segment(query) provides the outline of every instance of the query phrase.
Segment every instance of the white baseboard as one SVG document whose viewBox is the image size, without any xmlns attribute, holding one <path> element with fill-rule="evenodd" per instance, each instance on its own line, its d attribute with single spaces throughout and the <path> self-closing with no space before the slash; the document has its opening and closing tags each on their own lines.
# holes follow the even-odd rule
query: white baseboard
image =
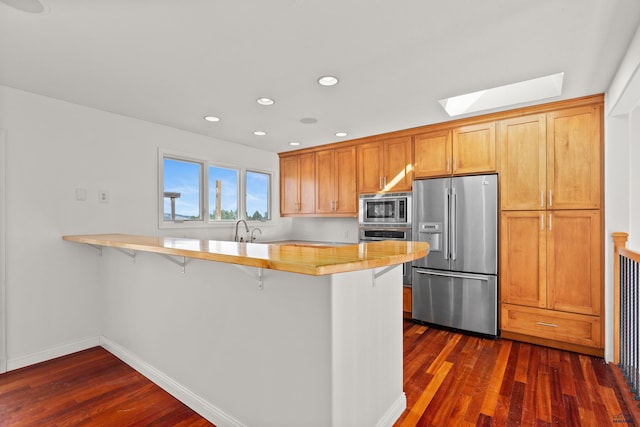
<svg viewBox="0 0 640 427">
<path fill-rule="evenodd" d="M 246 427 L 244 424 L 227 414 L 209 402 L 197 395 L 168 376 L 147 363 L 121 346 L 104 337 L 100 337 L 100 345 L 173 396 L 192 409 L 203 417 L 217 426 L 222 427 Z"/>
<path fill-rule="evenodd" d="M 392 405 L 378 422 L 375 427 L 392 427 L 405 410 L 407 406 L 406 394 L 403 391 L 401 394 Z"/>
<path fill-rule="evenodd" d="M 7 360 L 7 371 L 11 371 L 17 369 L 63 356 L 90 348 L 95 347 L 100 345 L 100 338 L 96 336 L 66 344 L 53 348 L 30 354 L 16 358 Z"/>
<path fill-rule="evenodd" d="M 247 427 L 242 423 L 191 391 L 124 348 L 102 336 L 88 338 L 51 349 L 8 360 L 7 365 L 7 371 L 10 371 L 94 347 L 101 346 L 166 391 L 209 421 L 219 427 Z M 404 391 L 390 407 L 377 423 L 375 427 L 391 427 L 404 411 L 407 403 Z"/>
</svg>

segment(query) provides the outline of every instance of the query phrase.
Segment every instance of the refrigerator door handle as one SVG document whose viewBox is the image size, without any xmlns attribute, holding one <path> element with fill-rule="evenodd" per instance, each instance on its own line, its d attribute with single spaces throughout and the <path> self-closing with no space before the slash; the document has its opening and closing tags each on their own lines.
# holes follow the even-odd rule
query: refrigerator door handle
<svg viewBox="0 0 640 427">
<path fill-rule="evenodd" d="M 443 234 L 443 251 L 444 259 L 447 260 L 449 259 L 449 189 L 445 187 L 444 196 L 444 225 Z"/>
<path fill-rule="evenodd" d="M 452 196 L 451 200 L 452 206 L 451 211 L 451 244 L 450 242 L 451 250 L 451 259 L 456 261 L 456 243 L 457 235 L 456 237 L 457 232 L 456 228 L 457 218 L 457 194 L 454 186 L 452 189 Z"/>
<path fill-rule="evenodd" d="M 484 281 L 489 281 L 489 277 L 485 275 L 481 275 L 465 274 L 445 272 L 428 271 L 416 269 L 416 273 L 419 274 L 447 277 L 466 279 L 470 279 Z"/>
</svg>

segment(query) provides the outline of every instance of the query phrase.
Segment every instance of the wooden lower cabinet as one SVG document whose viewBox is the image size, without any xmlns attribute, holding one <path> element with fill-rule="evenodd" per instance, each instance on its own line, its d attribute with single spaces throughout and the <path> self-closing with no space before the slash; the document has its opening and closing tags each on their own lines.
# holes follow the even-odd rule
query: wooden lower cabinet
<svg viewBox="0 0 640 427">
<path fill-rule="evenodd" d="M 403 286 L 403 313 L 405 318 L 411 318 L 412 316 L 412 288 L 408 286 Z"/>
<path fill-rule="evenodd" d="M 588 351 L 583 348 L 573 350 L 599 355 L 603 353 L 602 308 L 603 283 L 602 272 L 602 249 L 601 214 L 599 210 L 541 211 L 505 211 L 501 213 L 500 270 L 501 336 L 541 343 L 528 337 L 547 340 L 542 344 L 567 349 L 567 344 L 593 348 Z"/>
<path fill-rule="evenodd" d="M 600 316 L 593 316 L 529 307 L 508 304 L 502 303 L 501 311 L 502 336 L 506 338 L 517 338 L 530 337 L 534 339 L 523 339 L 523 340 L 565 349 L 593 354 L 601 356 L 603 352 L 602 331 L 602 322 Z M 539 342 L 536 338 L 544 340 Z"/>
</svg>

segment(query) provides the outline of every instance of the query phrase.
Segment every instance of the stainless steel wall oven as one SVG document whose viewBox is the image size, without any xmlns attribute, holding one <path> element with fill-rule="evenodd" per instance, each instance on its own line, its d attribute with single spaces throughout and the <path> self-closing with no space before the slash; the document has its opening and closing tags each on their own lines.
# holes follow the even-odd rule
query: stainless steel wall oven
<svg viewBox="0 0 640 427">
<path fill-rule="evenodd" d="M 411 241 L 412 231 L 410 223 L 408 227 L 404 226 L 403 227 L 365 224 L 367 225 L 360 224 L 359 236 L 360 242 L 367 242 L 387 240 L 392 240 Z M 412 262 L 403 263 L 403 284 L 406 286 L 410 286 L 412 282 Z"/>
</svg>

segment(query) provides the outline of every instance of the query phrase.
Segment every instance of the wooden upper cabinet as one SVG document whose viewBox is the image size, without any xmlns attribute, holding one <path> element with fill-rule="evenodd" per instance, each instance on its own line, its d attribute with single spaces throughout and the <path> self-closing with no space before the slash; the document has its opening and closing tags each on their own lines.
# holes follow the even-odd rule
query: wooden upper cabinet
<svg viewBox="0 0 640 427">
<path fill-rule="evenodd" d="M 445 130 L 443 131 L 421 134 L 414 136 L 414 158 L 415 162 L 414 175 L 417 178 L 422 178 L 447 175 L 451 173 L 452 143 L 452 134 L 451 130 Z"/>
<path fill-rule="evenodd" d="M 549 209 L 586 209 L 599 208 L 601 196 L 601 128 L 602 114 L 600 105 L 595 105 L 562 110 L 547 114 L 547 204 Z"/>
<path fill-rule="evenodd" d="M 496 172 L 496 133 L 495 122 L 491 122 L 460 127 L 450 130 L 444 130 L 421 134 L 414 136 L 415 167 L 414 174 L 416 178 L 422 178 L 448 175 Z"/>
<path fill-rule="evenodd" d="M 535 115 L 510 119 L 499 122 L 500 180 L 500 202 L 502 210 L 528 210 L 545 209 L 546 202 L 546 118 L 545 114 Z"/>
<path fill-rule="evenodd" d="M 297 212 L 299 201 L 299 164 L 297 156 L 293 156 L 289 157 L 280 157 L 280 211 L 281 215 L 293 213 Z"/>
<path fill-rule="evenodd" d="M 358 180 L 358 193 L 374 193 L 382 191 L 382 178 L 383 172 L 382 168 L 383 152 L 382 142 L 368 143 L 357 146 Z"/>
<path fill-rule="evenodd" d="M 452 140 L 452 147 L 453 165 L 452 169 L 454 174 L 466 174 L 484 172 L 496 172 L 496 135 L 495 122 L 464 126 L 453 129 Z"/>
<path fill-rule="evenodd" d="M 335 176 L 335 191 L 336 199 L 335 212 L 339 214 L 352 214 L 357 217 L 358 211 L 357 174 L 357 163 L 356 148 L 353 146 L 335 150 L 335 165 L 336 169 Z"/>
<path fill-rule="evenodd" d="M 391 139 L 383 142 L 383 170 L 384 174 L 383 177 L 384 191 L 411 191 L 412 187 L 413 174 L 412 147 L 412 139 L 410 136 Z"/>
<path fill-rule="evenodd" d="M 283 157 L 280 158 L 280 209 L 281 215 L 312 214 L 315 212 L 315 153 L 308 153 L 306 154 Z"/>
<path fill-rule="evenodd" d="M 547 254 L 546 219 L 544 211 L 517 211 L 513 212 L 501 212 L 500 231 L 500 298 L 501 302 L 541 308 L 547 308 Z"/>
<path fill-rule="evenodd" d="M 315 208 L 317 214 L 321 214 L 345 216 L 356 216 L 358 210 L 356 184 L 356 150 L 354 146 L 343 148 L 318 151 L 315 156 L 316 184 L 315 193 L 316 197 Z"/>
<path fill-rule="evenodd" d="M 334 150 L 317 151 L 315 157 L 316 173 L 315 208 L 317 213 L 332 213 L 335 199 L 334 195 L 335 169 L 335 155 Z"/>
<path fill-rule="evenodd" d="M 547 212 L 547 255 L 548 263 L 547 282 L 548 290 L 548 307 L 553 310 L 593 315 L 600 315 L 602 301 L 601 270 L 602 266 L 600 210 L 564 210 Z"/>
<path fill-rule="evenodd" d="M 358 145 L 357 151 L 358 159 L 358 192 L 363 193 L 391 192 L 400 191 L 410 191 L 412 187 L 413 174 L 412 169 L 412 138 L 409 136 Z"/>
</svg>

